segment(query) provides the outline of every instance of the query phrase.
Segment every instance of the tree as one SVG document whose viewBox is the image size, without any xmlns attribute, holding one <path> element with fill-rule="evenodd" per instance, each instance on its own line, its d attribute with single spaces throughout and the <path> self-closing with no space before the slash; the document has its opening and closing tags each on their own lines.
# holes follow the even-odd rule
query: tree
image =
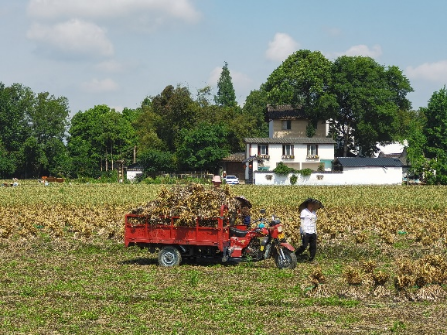
<svg viewBox="0 0 447 335">
<path fill-rule="evenodd" d="M 333 63 L 331 85 L 327 88 L 335 103 L 330 105 L 331 126 L 335 134 L 340 136 L 343 147 L 342 155 L 347 156 L 348 151 L 358 149 L 362 155 L 370 155 L 375 151 L 377 142 L 384 143 L 392 141 L 397 138 L 398 130 L 398 114 L 399 110 L 407 112 L 411 105 L 406 96 L 412 89 L 408 80 L 396 66 L 387 68 L 375 62 L 372 58 L 359 56 L 355 57 L 341 56 Z"/>
<path fill-rule="evenodd" d="M 73 162 L 74 174 L 80 176 L 98 176 L 101 170 L 107 170 L 112 169 L 114 161 L 124 159 L 130 161 L 132 160 L 133 148 L 136 142 L 136 135 L 135 130 L 132 125 L 127 116 L 115 111 L 106 105 L 98 105 L 84 112 L 79 112 L 73 116 L 69 132 L 68 147 Z"/>
<path fill-rule="evenodd" d="M 191 97 L 189 90 L 185 87 L 177 86 L 175 89 L 171 84 L 162 91 L 162 93 L 153 98 L 150 107 L 153 113 L 153 123 L 158 138 L 166 145 L 166 149 L 172 152 L 176 151 L 175 150 L 176 135 L 183 129 L 191 129 L 195 123 L 198 107 Z"/>
<path fill-rule="evenodd" d="M 434 92 L 429 101 L 426 109 L 423 109 L 426 121 L 423 130 L 426 140 L 425 154 L 427 158 L 431 158 L 431 165 L 436 174 L 431 175 L 428 181 L 432 183 L 436 183 L 447 184 L 447 90 L 445 86 L 437 92 Z"/>
<path fill-rule="evenodd" d="M 197 128 L 189 130 L 185 129 L 180 132 L 178 149 L 176 154 L 181 168 L 197 170 L 205 170 L 215 172 L 218 167 L 218 162 L 223 158 L 229 154 L 226 138 L 228 133 L 226 127 L 220 124 L 214 124 L 202 123 Z"/>
<path fill-rule="evenodd" d="M 27 121 L 27 116 L 29 112 L 33 107 L 34 101 L 34 94 L 29 88 L 19 84 L 14 84 L 7 88 L 3 83 L 0 83 L 0 128 L 1 158 L 2 162 L 0 167 L 4 176 L 19 175 L 24 171 L 19 169 L 22 163 L 23 154 L 22 147 L 26 140 L 32 133 Z"/>
<path fill-rule="evenodd" d="M 326 118 L 325 112 L 328 110 L 328 106 L 333 102 L 330 95 L 327 94 L 327 88 L 330 84 L 331 77 L 330 73 L 331 69 L 331 62 L 322 55 L 319 51 L 299 50 L 291 55 L 276 69 L 271 73 L 263 87 L 267 94 L 267 101 L 271 104 L 288 104 L 300 106 L 307 116 L 314 124 L 320 118 Z"/>
<path fill-rule="evenodd" d="M 219 79 L 217 85 L 218 90 L 217 94 L 214 98 L 216 104 L 223 107 L 236 107 L 237 105 L 235 92 L 227 62 L 225 62 Z"/>
<path fill-rule="evenodd" d="M 265 90 L 263 86 L 258 90 L 254 90 L 250 92 L 245 101 L 245 103 L 242 109 L 242 114 L 245 118 L 254 120 L 251 124 L 249 129 L 250 137 L 268 137 L 268 124 L 265 119 L 265 113 L 268 102 L 267 92 Z"/>
</svg>

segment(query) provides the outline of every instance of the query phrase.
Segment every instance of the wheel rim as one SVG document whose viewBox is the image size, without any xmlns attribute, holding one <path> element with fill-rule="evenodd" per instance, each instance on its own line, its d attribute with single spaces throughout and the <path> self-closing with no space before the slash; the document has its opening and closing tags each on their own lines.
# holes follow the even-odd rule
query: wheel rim
<svg viewBox="0 0 447 335">
<path fill-rule="evenodd" d="M 284 256 L 285 256 L 284 259 L 282 257 L 278 256 L 278 262 L 280 266 L 284 268 L 290 266 L 291 262 L 291 259 L 289 255 L 285 253 Z"/>
<path fill-rule="evenodd" d="M 165 252 L 162 257 L 164 263 L 170 265 L 175 263 L 175 257 L 174 253 L 170 252 Z"/>
</svg>

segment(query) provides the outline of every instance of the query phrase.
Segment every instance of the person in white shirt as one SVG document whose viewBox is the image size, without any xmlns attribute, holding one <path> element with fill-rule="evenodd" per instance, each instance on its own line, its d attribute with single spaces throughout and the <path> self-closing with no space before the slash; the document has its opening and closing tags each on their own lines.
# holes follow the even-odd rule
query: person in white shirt
<svg viewBox="0 0 447 335">
<path fill-rule="evenodd" d="M 317 229 L 316 225 L 317 219 L 316 210 L 322 207 L 321 202 L 315 199 L 309 198 L 304 202 L 305 208 L 301 210 L 300 217 L 301 221 L 300 230 L 302 237 L 302 244 L 296 252 L 296 256 L 302 254 L 307 248 L 309 245 L 309 252 L 310 254 L 309 261 L 313 262 L 316 254 L 317 238 Z"/>
</svg>

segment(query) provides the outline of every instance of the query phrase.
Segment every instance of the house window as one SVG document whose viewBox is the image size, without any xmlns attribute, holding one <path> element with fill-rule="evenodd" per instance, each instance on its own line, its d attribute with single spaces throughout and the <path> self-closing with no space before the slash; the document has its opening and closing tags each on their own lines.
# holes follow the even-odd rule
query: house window
<svg viewBox="0 0 447 335">
<path fill-rule="evenodd" d="M 258 156 L 261 155 L 268 155 L 268 145 L 258 145 Z"/>
<path fill-rule="evenodd" d="M 318 145 L 314 144 L 308 144 L 307 147 L 307 157 L 314 157 L 318 156 Z"/>
<path fill-rule="evenodd" d="M 291 120 L 282 120 L 282 130 L 291 130 Z"/>
<path fill-rule="evenodd" d="M 294 155 L 294 146 L 289 144 L 285 144 L 287 145 L 283 145 L 283 156 L 289 156 Z"/>
</svg>

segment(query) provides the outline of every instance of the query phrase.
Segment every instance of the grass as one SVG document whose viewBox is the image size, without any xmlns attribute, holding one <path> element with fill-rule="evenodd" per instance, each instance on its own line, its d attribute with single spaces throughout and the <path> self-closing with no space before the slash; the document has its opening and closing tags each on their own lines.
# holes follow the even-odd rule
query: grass
<svg viewBox="0 0 447 335">
<path fill-rule="evenodd" d="M 447 312 L 447 307 L 442 303 L 413 303 L 409 301 L 397 304 L 390 300 L 377 302 L 339 297 L 336 293 L 327 297 L 306 297 L 304 288 L 310 285 L 307 277 L 312 270 L 308 263 L 299 263 L 296 270 L 279 271 L 271 261 L 227 266 L 216 264 L 188 264 L 175 268 L 161 268 L 156 263 L 156 256 L 136 248 L 125 249 L 122 245 L 110 240 L 85 243 L 75 240 L 58 247 L 42 238 L 26 249 L 14 249 L 15 241 L 0 248 L 0 318 L 1 334 L 177 334 L 294 334 L 299 333 L 322 334 L 355 328 L 366 334 L 377 332 L 411 333 L 425 328 L 438 333 L 444 331 L 443 322 L 435 317 Z M 332 259 L 325 260 L 320 253 L 320 263 L 329 282 L 336 282 L 346 264 L 354 262 L 347 257 L 334 264 Z M 431 324 L 425 326 L 424 321 L 430 318 Z"/>
<path fill-rule="evenodd" d="M 0 334 L 287 334 L 348 334 L 352 329 L 361 334 L 381 334 L 446 333 L 444 321 L 447 311 L 446 300 L 417 302 L 401 298 L 392 285 L 398 260 L 404 258 L 415 260 L 431 253 L 447 256 L 445 246 L 440 243 L 428 246 L 416 241 L 413 228 L 430 223 L 439 238 L 445 238 L 446 188 L 442 187 L 317 187 L 264 187 L 242 186 L 232 188 L 238 194 L 243 194 L 252 201 L 256 209 L 264 207 L 278 214 L 287 222 L 296 222 L 296 203 L 309 196 L 320 198 L 327 207 L 318 224 L 329 232 L 322 232 L 316 259 L 326 278 L 326 294 L 312 294 L 314 287 L 309 278 L 315 266 L 308 263 L 305 257 L 299 257 L 297 269 L 282 271 L 277 269 L 272 260 L 228 265 L 190 261 L 177 268 L 162 268 L 157 265 L 157 255 L 137 248 L 124 248 L 121 234 L 123 215 L 129 209 L 154 198 L 161 186 L 148 185 L 56 185 L 46 188 L 35 186 L 1 189 L 0 206 L 0 237 L 10 225 L 16 228 L 7 238 L 0 238 Z M 386 287 L 392 296 L 374 298 L 371 287 L 364 285 L 355 288 L 365 294 L 366 299 L 342 294 L 348 287 L 342 276 L 347 267 L 361 268 L 361 262 L 371 260 L 377 263 L 376 269 L 391 274 Z M 397 233 L 392 244 L 382 242 L 380 225 L 387 228 L 392 224 L 395 232 L 405 230 L 406 234 Z M 354 230 L 365 234 L 365 240 L 358 244 L 353 237 Z M 334 238 L 329 238 L 333 225 L 339 226 Z M 355 227 L 356 222 L 379 223 Z M 109 226 L 114 235 L 100 233 Z M 403 212 L 407 217 L 399 219 Z M 80 238 L 74 231 L 82 233 Z M 434 205 L 441 208 L 434 211 Z"/>
</svg>

